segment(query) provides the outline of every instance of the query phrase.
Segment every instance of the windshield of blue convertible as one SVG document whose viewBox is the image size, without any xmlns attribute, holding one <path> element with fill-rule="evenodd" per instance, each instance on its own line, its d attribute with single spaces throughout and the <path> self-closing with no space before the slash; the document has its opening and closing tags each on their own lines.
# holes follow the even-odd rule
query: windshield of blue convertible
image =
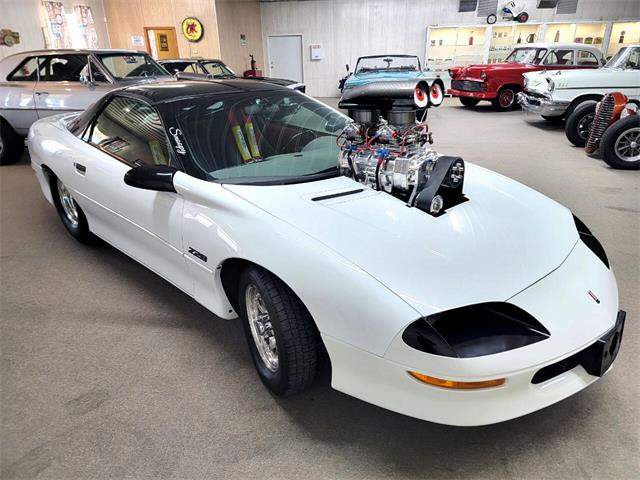
<svg viewBox="0 0 640 480">
<path fill-rule="evenodd" d="M 226 183 L 266 184 L 271 183 L 294 183 L 337 175 L 339 150 L 336 144 L 336 138 L 350 119 L 344 115 L 309 97 L 292 90 L 288 91 L 261 91 L 227 95 L 201 96 L 172 102 L 164 114 L 165 126 L 176 157 L 183 165 L 186 173 L 205 180 Z"/>
</svg>

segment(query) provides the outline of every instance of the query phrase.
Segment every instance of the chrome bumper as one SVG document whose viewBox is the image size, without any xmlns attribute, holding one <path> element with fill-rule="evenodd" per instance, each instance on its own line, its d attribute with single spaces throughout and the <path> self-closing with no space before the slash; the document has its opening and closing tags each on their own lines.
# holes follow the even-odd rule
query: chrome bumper
<svg viewBox="0 0 640 480">
<path fill-rule="evenodd" d="M 524 110 L 545 116 L 562 116 L 571 102 L 566 101 L 554 101 L 549 97 L 543 97 L 536 95 L 535 96 L 528 92 L 524 91 L 517 94 L 517 100 Z"/>
</svg>

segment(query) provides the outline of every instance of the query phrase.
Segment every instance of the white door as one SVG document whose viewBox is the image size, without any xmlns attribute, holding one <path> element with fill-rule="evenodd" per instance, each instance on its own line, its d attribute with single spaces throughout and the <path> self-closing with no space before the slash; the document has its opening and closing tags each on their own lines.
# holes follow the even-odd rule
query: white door
<svg viewBox="0 0 640 480">
<path fill-rule="evenodd" d="M 139 100 L 123 96 L 114 96 L 83 136 L 85 143 L 78 142 L 78 146 L 70 152 L 74 171 L 62 180 L 81 195 L 77 200 L 87 216 L 93 232 L 189 294 L 193 292 L 193 280 L 189 275 L 183 255 L 181 226 L 183 205 L 183 199 L 173 192 L 160 192 L 132 187 L 124 183 L 124 175 L 132 166 L 145 165 L 168 165 L 170 157 L 166 138 L 157 111 L 151 106 Z"/>
<path fill-rule="evenodd" d="M 278 35 L 276 36 L 268 36 L 269 75 L 275 78 L 282 78 L 292 80 L 299 82 L 303 82 L 302 47 L 302 35 Z"/>
</svg>

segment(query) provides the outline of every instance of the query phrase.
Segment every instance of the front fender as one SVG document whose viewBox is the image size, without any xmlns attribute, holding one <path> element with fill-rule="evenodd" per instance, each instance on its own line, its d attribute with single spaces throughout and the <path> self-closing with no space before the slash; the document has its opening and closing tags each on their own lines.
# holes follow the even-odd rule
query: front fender
<svg viewBox="0 0 640 480">
<path fill-rule="evenodd" d="M 195 291 L 196 299 L 220 316 L 229 318 L 233 311 L 221 285 L 219 271 L 223 262 L 230 258 L 238 258 L 260 265 L 282 279 L 298 296 L 312 315 L 320 332 L 381 357 L 401 327 L 422 315 L 372 276 L 339 254 L 290 224 L 277 218 L 225 188 L 220 184 L 203 181 L 178 172 L 174 178 L 176 191 L 184 197 L 183 227 L 183 247 L 185 254 L 197 274 Z M 206 260 L 188 254 L 190 247 L 205 256 Z"/>
</svg>

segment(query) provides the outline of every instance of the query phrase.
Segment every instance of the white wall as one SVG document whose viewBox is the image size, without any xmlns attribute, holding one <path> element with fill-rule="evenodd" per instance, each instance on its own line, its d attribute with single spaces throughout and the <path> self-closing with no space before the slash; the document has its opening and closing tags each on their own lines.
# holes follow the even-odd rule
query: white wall
<svg viewBox="0 0 640 480">
<path fill-rule="evenodd" d="M 42 30 L 45 25 L 41 0 L 0 0 L 0 29 L 9 29 L 20 33 L 20 43 L 11 47 L 0 46 L 0 59 L 4 57 L 21 51 L 46 48 Z M 61 0 L 67 13 L 73 13 L 73 5 L 87 5 L 92 7 L 93 14 L 100 47 L 109 47 L 109 41 L 104 18 L 103 0 Z"/>
<path fill-rule="evenodd" d="M 458 25 L 483 23 L 485 19 L 477 17 L 476 12 L 458 13 L 459 0 L 314 0 L 310 1 L 288 1 L 261 3 L 262 29 L 266 55 L 266 39 L 269 34 L 303 34 L 304 52 L 304 80 L 308 87 L 306 92 L 315 96 L 338 96 L 337 81 L 345 72 L 345 62 L 353 66 L 357 58 L 363 55 L 393 53 L 415 54 L 424 59 L 426 40 L 426 29 L 427 25 L 446 24 Z M 536 0 L 528 0 L 531 21 L 610 20 L 637 18 L 640 14 L 640 2 L 636 0 L 578 0 L 578 12 L 573 15 L 555 15 L 555 9 L 535 9 Z M 324 49 L 324 60 L 311 62 L 309 46 L 313 43 L 321 43 Z M 270 61 L 265 57 L 265 66 Z"/>
</svg>

